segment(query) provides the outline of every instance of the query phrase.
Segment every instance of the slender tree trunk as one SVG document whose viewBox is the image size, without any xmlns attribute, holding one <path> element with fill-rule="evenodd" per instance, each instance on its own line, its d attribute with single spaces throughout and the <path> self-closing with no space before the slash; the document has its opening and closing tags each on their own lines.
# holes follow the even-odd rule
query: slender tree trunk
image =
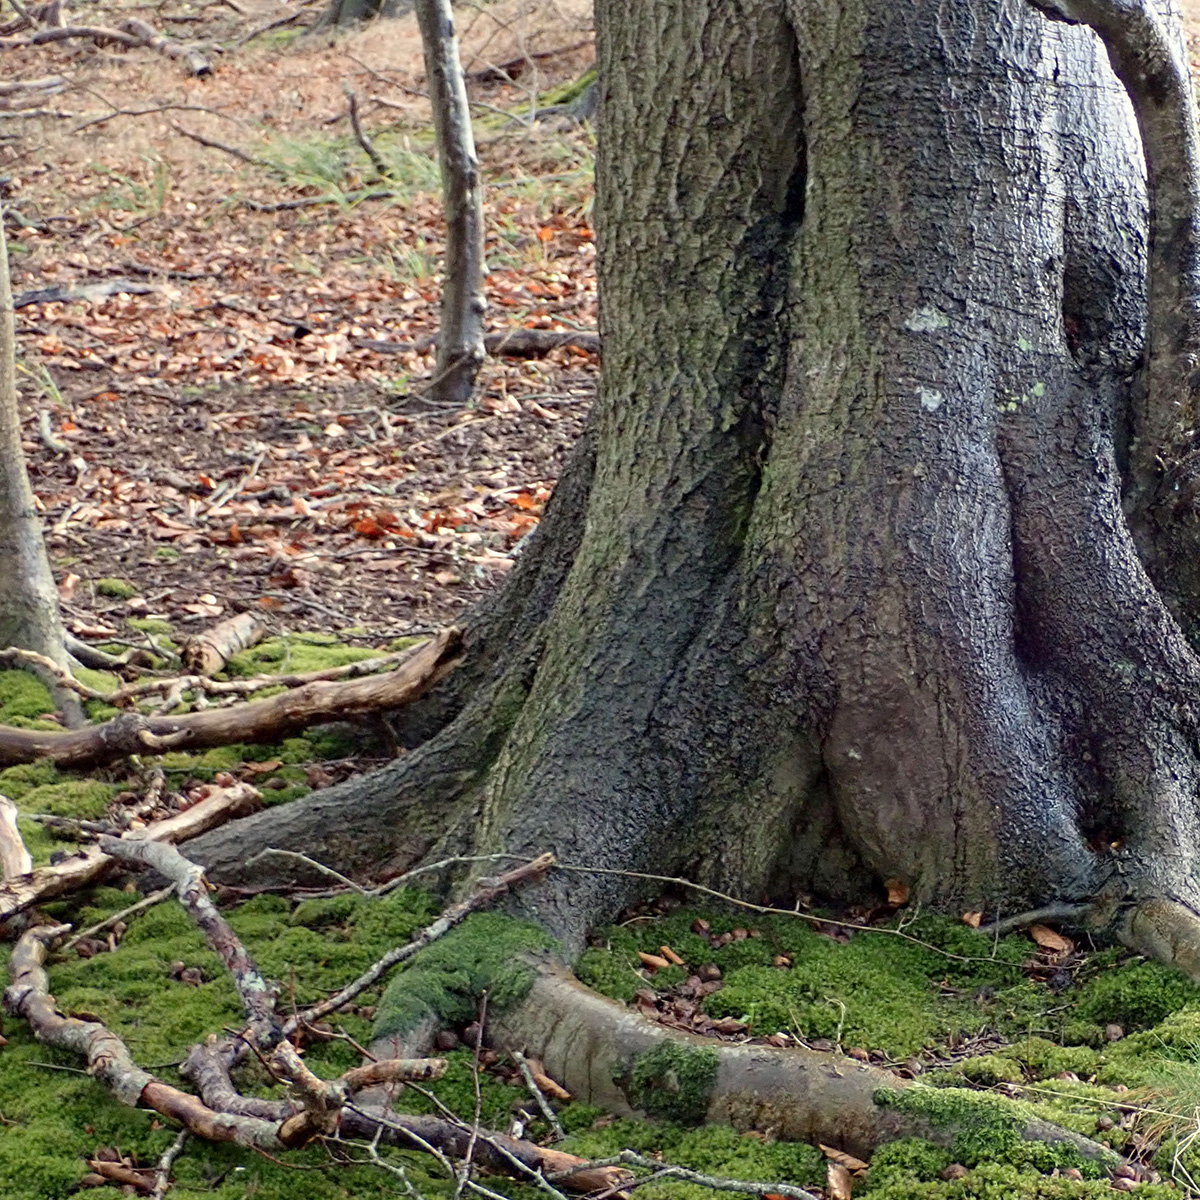
<svg viewBox="0 0 1200 1200">
<path fill-rule="evenodd" d="M 588 445 L 525 562 L 475 631 L 478 690 L 441 710 L 442 733 L 367 785 L 351 784 L 315 802 L 344 816 L 429 787 L 447 803 L 447 846 L 540 851 L 610 869 L 678 872 L 741 893 L 862 898 L 895 877 L 921 902 L 1002 913 L 1059 898 L 1090 901 L 1141 947 L 1198 967 L 1200 884 L 1200 666 L 1174 614 L 1195 614 L 1186 565 L 1160 517 L 1174 466 L 1151 462 L 1154 441 L 1167 453 L 1189 395 L 1195 297 L 1186 260 L 1183 285 L 1156 277 L 1196 243 L 1185 182 L 1164 177 L 1172 138 L 1186 150 L 1186 95 L 1158 52 L 1122 63 L 1131 25 L 1104 31 L 1141 114 L 1141 130 L 1098 36 L 1012 0 L 915 7 L 870 0 L 598 0 L 600 116 L 597 201 L 605 372 Z M 616 874 L 556 876 L 521 902 L 571 946 L 638 886 Z M 286 842 L 288 817 L 269 814 L 199 849 L 219 871 L 236 872 L 234 839 Z M 1136 543 L 1123 507 L 1128 480 L 1135 528 L 1146 479 L 1158 506 Z M 1093 20 L 1139 1 L 1086 0 Z"/>
<path fill-rule="evenodd" d="M 458 405 L 466 404 L 472 395 L 475 377 L 484 359 L 483 318 L 486 307 L 482 286 L 484 246 L 482 183 L 474 144 L 471 117 L 449 0 L 414 0 L 421 34 L 441 172 L 446 228 L 445 266 L 436 370 L 430 393 L 438 401 Z"/>
<path fill-rule="evenodd" d="M 64 666 L 67 662 L 58 598 L 44 544 L 41 522 L 28 479 L 22 443 L 15 363 L 15 321 L 6 243 L 0 213 L 0 564 L 0 645 L 35 651 Z M 58 688 L 48 679 L 57 704 L 76 725 L 81 715 L 78 698 Z"/>
</svg>

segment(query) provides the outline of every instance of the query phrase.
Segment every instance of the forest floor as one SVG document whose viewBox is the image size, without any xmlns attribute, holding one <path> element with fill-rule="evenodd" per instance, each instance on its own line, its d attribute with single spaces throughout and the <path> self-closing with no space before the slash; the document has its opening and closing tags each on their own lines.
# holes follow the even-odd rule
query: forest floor
<svg viewBox="0 0 1200 1200">
<path fill-rule="evenodd" d="M 77 41 L 7 51 L 6 78 L 61 76 L 64 86 L 28 114 L 7 112 L 0 149 L 7 197 L 29 465 L 70 625 L 83 637 L 128 636 L 128 616 L 202 627 L 230 610 L 255 607 L 282 629 L 322 629 L 378 641 L 448 622 L 509 569 L 513 545 L 533 526 L 594 394 L 597 358 L 567 346 L 538 359 L 490 358 L 471 406 L 447 411 L 423 398 L 433 352 L 401 348 L 437 331 L 442 221 L 418 33 L 411 17 L 346 35 L 297 31 L 317 10 L 256 0 L 245 16 L 222 4 L 119 8 L 99 24 L 139 15 L 208 52 L 216 66 L 210 78 L 191 78 L 178 61 L 146 50 L 116 51 Z M 480 117 L 477 134 L 487 193 L 488 328 L 596 329 L 594 246 L 590 224 L 592 131 L 573 123 L 529 121 L 530 108 L 591 64 L 590 5 L 510 0 L 462 15 L 463 57 Z M 382 182 L 351 130 L 346 89 L 354 91 L 365 128 L 392 173 Z M 478 79 L 507 62 L 516 82 Z M 257 27 L 291 18 L 291 22 L 238 46 Z M 184 131 L 234 149 L 254 162 L 194 141 Z"/>
<path fill-rule="evenodd" d="M 519 540 L 533 527 L 595 394 L 598 359 L 568 345 L 538 359 L 491 358 L 470 407 L 442 410 L 424 398 L 433 356 L 410 345 L 437 330 L 441 221 L 419 42 L 411 17 L 344 34 L 305 32 L 321 5 L 256 0 L 106 7 L 97 25 L 139 16 L 212 57 L 214 73 L 195 79 L 172 57 L 83 41 L 5 48 L 8 79 L 54 79 L 30 110 L 0 111 L 27 452 L 70 629 L 102 646 L 148 643 L 159 654 L 236 610 L 267 615 L 275 637 L 233 661 L 235 675 L 346 662 L 451 621 L 506 573 Z M 1177 975 L 1108 948 L 1099 952 L 1045 927 L 989 940 L 958 921 L 909 913 L 901 896 L 876 910 L 807 919 L 685 908 L 671 895 L 596 933 L 578 968 L 584 981 L 663 1025 L 725 1039 L 846 1053 L 911 1078 L 1019 1098 L 1043 1115 L 1129 1155 L 1124 1175 L 972 1145 L 890 1144 L 867 1165 L 833 1151 L 715 1128 L 621 1120 L 577 1101 L 559 1103 L 567 1150 L 598 1157 L 629 1148 L 722 1176 L 803 1186 L 832 1200 L 863 1192 L 880 1200 L 1073 1200 L 1135 1189 L 1156 1198 L 1200 1192 L 1200 992 Z M 528 117 L 591 65 L 590 5 L 583 0 L 507 0 L 458 8 L 487 190 L 489 328 L 596 329 L 591 129 Z M 188 1045 L 241 1022 L 233 984 L 180 907 L 169 901 L 85 941 L 50 968 L 63 1009 L 110 1025 L 145 1066 L 170 1079 Z M 7 1020 L 0 1050 L 0 1194 L 9 1200 L 130 1194 L 97 1174 L 97 1163 L 151 1169 L 175 1134 L 146 1111 L 120 1107 L 66 1052 L 37 1045 L 22 1022 Z M 0 772 L 38 863 L 70 850 L 28 818 L 37 813 L 96 820 L 137 807 L 145 819 L 173 813 L 238 777 L 278 804 L 369 765 L 371 749 L 321 729 L 272 747 L 237 746 L 74 776 L 41 762 Z M 400 890 L 383 899 L 259 896 L 229 909 L 231 922 L 293 1007 L 329 994 L 435 915 L 430 897 Z M 338 1200 L 398 1193 L 448 1200 L 462 1191 L 418 1155 L 397 1155 L 404 1179 L 377 1166 L 364 1148 L 331 1142 L 286 1160 L 193 1141 L 174 1167 L 175 1200 Z M 476 1072 L 468 1011 L 442 1029 L 451 1067 L 436 1094 L 464 1118 L 543 1140 L 550 1132 L 510 1061 L 485 1049 Z M 308 1064 L 330 1078 L 357 1064 L 381 995 L 368 990 L 308 1052 Z M 27 675 L 0 672 L 0 722 L 38 724 L 50 700 Z M 111 885 L 45 907 L 80 928 L 120 912 L 136 897 Z M 367 132 L 391 169 L 382 183 L 350 128 L 346 88 L 355 92 Z M 636 1191 L 647 1200 L 698 1200 L 712 1191 L 659 1178 Z M 515 1200 L 547 1195 L 544 1188 L 498 1183 Z M 241 1082 L 249 1093 L 271 1082 L 251 1067 Z M 407 1091 L 400 1107 L 426 1111 L 434 1102 Z"/>
</svg>

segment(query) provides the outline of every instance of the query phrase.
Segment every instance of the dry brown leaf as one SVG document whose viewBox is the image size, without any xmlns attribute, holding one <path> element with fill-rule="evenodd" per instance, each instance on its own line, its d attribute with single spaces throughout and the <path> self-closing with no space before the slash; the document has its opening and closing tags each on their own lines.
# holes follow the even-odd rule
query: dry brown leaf
<svg viewBox="0 0 1200 1200">
<path fill-rule="evenodd" d="M 852 1172 L 865 1172 L 868 1168 L 868 1163 L 846 1152 L 824 1144 L 819 1144 L 819 1147 L 829 1161 L 840 1165 Z"/>
<path fill-rule="evenodd" d="M 889 904 L 897 907 L 901 907 L 907 904 L 909 897 L 909 886 L 901 880 L 893 878 L 886 881 L 885 885 Z"/>
<path fill-rule="evenodd" d="M 963 913 L 961 918 L 962 922 L 972 928 L 978 929 L 982 921 L 983 912 L 975 911 L 968 911 Z"/>
<path fill-rule="evenodd" d="M 1074 949 L 1074 943 L 1055 931 L 1044 925 L 1036 924 L 1029 927 L 1030 936 L 1041 949 L 1055 954 L 1068 953 Z"/>
<path fill-rule="evenodd" d="M 852 1181 L 850 1173 L 843 1165 L 830 1161 L 827 1168 L 827 1181 L 826 1190 L 829 1200 L 851 1200 L 852 1188 Z"/>
</svg>

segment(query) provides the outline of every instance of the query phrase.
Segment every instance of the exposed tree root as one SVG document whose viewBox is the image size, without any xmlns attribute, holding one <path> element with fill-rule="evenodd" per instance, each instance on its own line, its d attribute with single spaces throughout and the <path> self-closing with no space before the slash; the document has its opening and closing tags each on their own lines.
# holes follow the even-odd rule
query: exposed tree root
<svg viewBox="0 0 1200 1200">
<path fill-rule="evenodd" d="M 528 1048 L 543 1060 L 549 1073 L 575 1096 L 624 1115 L 645 1107 L 635 1081 L 635 1066 L 647 1054 L 669 1046 L 715 1057 L 715 1069 L 708 1089 L 706 1106 L 697 1116 L 738 1129 L 768 1132 L 780 1138 L 839 1146 L 865 1158 L 882 1143 L 902 1137 L 921 1137 L 948 1146 L 958 1128 L 920 1114 L 913 1105 L 888 1103 L 897 1092 L 923 1087 L 881 1069 L 841 1056 L 799 1048 L 784 1049 L 716 1041 L 662 1026 L 586 988 L 563 969 L 542 969 L 525 1001 L 491 1021 L 492 1036 L 507 1047 Z M 1068 1144 L 1087 1158 L 1115 1164 L 1117 1156 L 1105 1146 L 1039 1118 L 1026 1119 L 1022 1134 L 1026 1140 Z M 657 1086 L 670 1087 L 670 1072 Z M 999 1101 L 990 1095 L 981 1098 L 991 1105 Z"/>
<path fill-rule="evenodd" d="M 1160 897 L 1144 900 L 1134 906 L 1118 931 L 1120 938 L 1126 945 L 1163 963 L 1175 966 L 1195 980 L 1200 981 L 1200 916 L 1193 909 L 1174 899 Z"/>
</svg>

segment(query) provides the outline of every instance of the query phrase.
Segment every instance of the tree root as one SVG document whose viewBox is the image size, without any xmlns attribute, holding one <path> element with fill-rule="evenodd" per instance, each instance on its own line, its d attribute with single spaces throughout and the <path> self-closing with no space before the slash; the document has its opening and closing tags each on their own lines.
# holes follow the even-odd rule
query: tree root
<svg viewBox="0 0 1200 1200">
<path fill-rule="evenodd" d="M 1160 962 L 1177 967 L 1195 981 L 1200 982 L 1200 914 L 1179 901 L 1163 897 L 1145 899 L 1134 906 L 1118 931 L 1118 936 L 1127 946 Z"/>
<path fill-rule="evenodd" d="M 846 1057 L 810 1050 L 721 1042 L 665 1027 L 580 985 L 565 969 L 543 968 L 524 1001 L 491 1021 L 491 1034 L 498 1044 L 537 1053 L 551 1075 L 576 1097 L 622 1114 L 661 1108 L 664 1092 L 693 1110 L 695 1119 L 769 1133 L 780 1138 L 837 1146 L 865 1159 L 882 1143 L 904 1137 L 920 1137 L 949 1147 L 965 1121 L 1004 1120 L 1025 1140 L 1068 1145 L 1086 1158 L 1114 1166 L 1120 1158 L 1105 1146 L 1028 1113 L 1021 1105 L 990 1094 L 929 1088 Z M 653 1080 L 646 1068 L 657 1057 L 665 1069 Z M 688 1061 L 711 1063 L 708 1075 L 689 1069 Z M 917 1102 L 925 1095 L 955 1104 Z M 958 1116 L 944 1114 L 957 1104 Z"/>
</svg>

